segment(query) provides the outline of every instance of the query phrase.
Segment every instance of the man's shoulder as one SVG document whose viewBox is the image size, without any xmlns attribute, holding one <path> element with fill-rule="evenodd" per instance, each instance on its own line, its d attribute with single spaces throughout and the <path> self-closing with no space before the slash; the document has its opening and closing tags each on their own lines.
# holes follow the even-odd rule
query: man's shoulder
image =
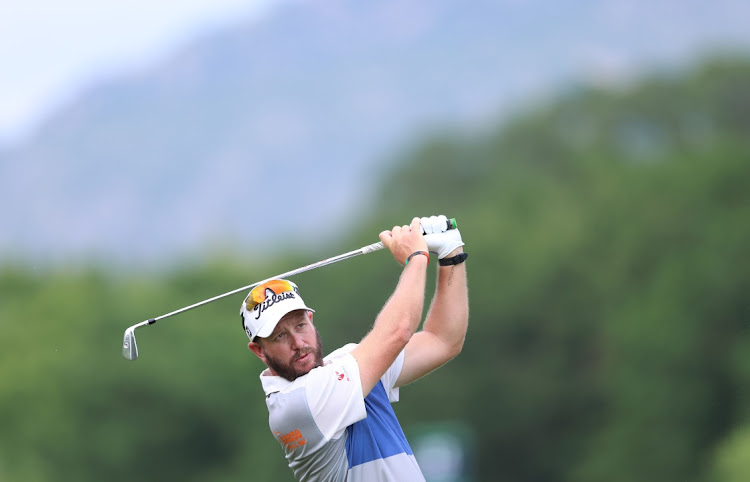
<svg viewBox="0 0 750 482">
<path fill-rule="evenodd" d="M 349 354 L 352 350 L 359 345 L 356 343 L 350 343 L 345 345 L 340 348 L 336 349 L 324 358 L 325 361 L 331 361 L 335 359 Z"/>
<path fill-rule="evenodd" d="M 350 343 L 332 352 L 324 358 L 324 366 L 315 368 L 308 373 L 299 377 L 293 381 L 289 381 L 281 377 L 271 375 L 267 368 L 262 372 L 260 378 L 262 385 L 267 396 L 273 393 L 288 393 L 306 387 L 309 378 L 311 374 L 317 379 L 332 368 L 327 366 L 348 355 L 359 344 L 355 343 Z"/>
</svg>

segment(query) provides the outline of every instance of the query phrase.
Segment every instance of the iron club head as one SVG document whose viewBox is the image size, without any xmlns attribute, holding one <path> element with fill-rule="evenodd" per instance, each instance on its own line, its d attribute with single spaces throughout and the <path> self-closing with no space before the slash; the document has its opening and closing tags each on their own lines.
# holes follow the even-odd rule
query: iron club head
<svg viewBox="0 0 750 482">
<path fill-rule="evenodd" d="M 136 340 L 134 331 L 135 327 L 133 326 L 126 329 L 123 340 L 122 349 L 122 353 L 123 357 L 129 360 L 133 361 L 138 358 L 138 352 Z"/>
<path fill-rule="evenodd" d="M 133 361 L 138 358 L 138 350 L 135 335 L 135 331 L 138 327 L 154 324 L 160 318 L 153 318 L 131 326 L 126 329 L 124 334 L 122 348 L 122 354 L 125 359 Z"/>
</svg>

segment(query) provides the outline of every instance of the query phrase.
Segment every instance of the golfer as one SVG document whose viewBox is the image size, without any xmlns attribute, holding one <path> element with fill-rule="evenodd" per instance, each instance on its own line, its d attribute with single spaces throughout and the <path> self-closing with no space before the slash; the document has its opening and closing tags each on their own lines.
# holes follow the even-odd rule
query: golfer
<svg viewBox="0 0 750 482">
<path fill-rule="evenodd" d="M 349 344 L 323 357 L 320 337 L 313 323 L 313 310 L 304 303 L 295 284 L 286 280 L 273 280 L 254 287 L 241 306 L 242 325 L 250 339 L 248 347 L 267 367 L 259 376 L 266 396 L 271 431 L 282 447 L 289 465 L 298 481 L 418 481 L 425 480 L 390 404 L 399 400 L 399 388 L 418 379 L 457 356 L 462 348 L 468 324 L 468 297 L 463 244 L 458 228 L 447 230 L 444 215 L 413 219 L 410 225 L 398 226 L 380 233 L 380 239 L 403 269 L 396 288 L 378 315 L 370 332 L 357 344 Z M 422 328 L 418 331 L 424 307 L 428 264 L 435 255 L 439 258 L 436 290 Z"/>
</svg>

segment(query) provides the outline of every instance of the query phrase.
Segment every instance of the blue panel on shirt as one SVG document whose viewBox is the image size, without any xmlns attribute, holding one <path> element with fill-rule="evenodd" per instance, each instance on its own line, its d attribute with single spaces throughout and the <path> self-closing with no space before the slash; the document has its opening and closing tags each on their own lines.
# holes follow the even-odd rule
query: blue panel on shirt
<svg viewBox="0 0 750 482">
<path fill-rule="evenodd" d="M 347 427 L 348 437 L 346 446 L 349 468 L 378 459 L 389 457 L 400 453 L 413 454 L 394 412 L 382 383 L 379 381 L 365 399 L 367 417 Z"/>
</svg>

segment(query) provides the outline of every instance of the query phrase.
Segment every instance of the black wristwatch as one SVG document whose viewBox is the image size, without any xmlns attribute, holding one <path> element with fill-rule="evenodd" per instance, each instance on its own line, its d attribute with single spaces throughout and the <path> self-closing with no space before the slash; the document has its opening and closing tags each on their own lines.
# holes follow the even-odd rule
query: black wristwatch
<svg viewBox="0 0 750 482">
<path fill-rule="evenodd" d="M 444 258 L 439 260 L 439 266 L 450 266 L 457 265 L 464 262 L 468 257 L 468 253 L 462 252 L 455 256 L 450 258 Z"/>
</svg>

